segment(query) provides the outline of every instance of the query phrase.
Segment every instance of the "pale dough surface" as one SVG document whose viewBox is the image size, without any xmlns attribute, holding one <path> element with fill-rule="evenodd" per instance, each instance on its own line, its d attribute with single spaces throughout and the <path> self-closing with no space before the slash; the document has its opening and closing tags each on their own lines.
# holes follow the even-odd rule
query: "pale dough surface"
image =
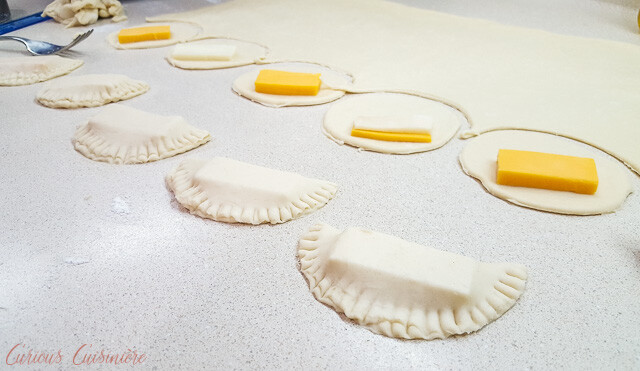
<svg viewBox="0 0 640 371">
<path fill-rule="evenodd" d="M 167 22 L 166 24 L 170 26 L 171 37 L 169 39 L 144 41 L 121 44 L 118 40 L 118 36 L 119 30 L 109 34 L 107 40 L 111 46 L 117 49 L 142 49 L 163 47 L 172 45 L 194 39 L 200 32 L 200 28 L 194 24 L 186 22 Z M 147 23 L 142 25 L 128 26 L 121 28 L 130 28 L 145 27 L 149 26 Z"/>
<path fill-rule="evenodd" d="M 374 332 L 391 337 L 407 339 L 435 339 L 476 331 L 499 317 L 512 307 L 523 292 L 528 271 L 522 265 L 507 263 L 483 263 L 467 257 L 406 241 L 398 237 L 359 228 L 349 228 L 343 231 L 325 224 L 319 224 L 310 228 L 300 239 L 298 250 L 301 271 L 307 279 L 311 290 L 316 299 Z"/>
<path fill-rule="evenodd" d="M 299 64 L 286 67 L 279 65 L 273 65 L 263 66 L 239 76 L 234 82 L 232 88 L 239 95 L 258 103 L 272 107 L 299 106 L 315 105 L 327 103 L 340 98 L 345 95 L 345 91 L 338 88 L 344 86 L 349 82 L 348 77 L 344 75 L 321 66 L 306 64 Z M 261 69 L 273 69 L 294 72 L 321 73 L 320 79 L 322 83 L 320 90 L 317 95 L 313 96 L 295 95 L 280 95 L 260 93 L 255 91 L 255 81 Z"/>
<path fill-rule="evenodd" d="M 132 79 L 124 75 L 116 74 L 88 74 L 63 78 L 49 84 L 37 93 L 36 99 L 42 104 L 48 107 L 55 108 L 67 108 L 90 107 L 99 106 L 113 102 L 129 99 L 142 94 L 149 90 L 149 85 L 144 82 Z"/>
<path fill-rule="evenodd" d="M 166 58 L 169 63 L 176 67 L 184 69 L 214 69 L 235 67 L 253 64 L 265 58 L 267 54 L 267 48 L 263 46 L 254 43 L 237 40 L 227 39 L 207 39 L 192 42 L 205 45 L 211 44 L 216 45 L 220 44 L 225 45 L 234 45 L 237 47 L 235 55 L 228 61 L 202 61 L 180 60 L 173 58 L 170 53 Z"/>
<path fill-rule="evenodd" d="M 564 214 L 589 215 L 612 212 L 620 208 L 632 190 L 629 171 L 621 164 L 604 156 L 586 145 L 563 138 L 544 133 L 513 130 L 505 130 L 486 133 L 470 140 L 460 154 L 459 161 L 464 171 L 469 175 L 481 181 L 483 186 L 493 195 L 518 205 L 540 210 Z M 596 193 L 592 195 L 532 188 L 500 185 L 496 183 L 497 157 L 498 149 L 512 149 L 593 158 L 596 162 L 599 184 Z"/>
<path fill-rule="evenodd" d="M 341 1 L 277 0 L 266 2 L 259 0 L 236 0 L 190 12 L 154 17 L 150 21 L 186 20 L 200 24 L 204 30 L 203 35 L 237 38 L 269 46 L 273 60 L 299 60 L 312 61 L 351 73 L 355 76 L 355 88 L 362 90 L 391 90 L 414 91 L 442 98 L 451 102 L 468 115 L 472 126 L 468 135 L 504 128 L 532 129 L 571 137 L 598 147 L 622 160 L 635 170 L 640 171 L 640 126 L 637 121 L 640 116 L 640 47 L 624 43 L 558 35 L 542 31 L 503 25 L 488 21 L 467 18 L 376 0 Z"/>
<path fill-rule="evenodd" d="M 347 97 L 332 105 L 325 115 L 323 125 L 323 132 L 331 139 L 340 144 L 346 144 L 367 150 L 392 154 L 407 154 L 427 151 L 439 148 L 448 142 L 460 128 L 461 122 L 453 109 L 441 103 L 412 95 L 392 93 L 367 93 Z M 351 136 L 351 130 L 357 117 L 362 116 L 396 116 L 399 115 L 429 115 L 433 120 L 433 126 L 431 134 L 432 139 L 430 143 L 392 142 Z"/>
<path fill-rule="evenodd" d="M 198 129 L 190 125 L 181 116 L 164 116 L 143 111 L 116 103 L 103 108 L 101 112 L 89 119 L 88 123 L 78 128 L 73 138 L 73 143 L 76 150 L 91 160 L 119 164 L 130 164 L 151 162 L 170 157 L 190 150 L 208 142 L 211 138 L 207 131 Z"/>
<path fill-rule="evenodd" d="M 47 6 L 43 12 L 43 16 L 49 16 L 68 27 L 79 26 L 83 26 L 95 23 L 100 18 L 112 18 L 112 22 L 119 22 L 127 19 L 122 6 L 120 2 L 116 0 L 55 0 Z"/>
<path fill-rule="evenodd" d="M 52 56 L 5 57 L 0 58 L 0 86 L 11 86 L 26 85 L 48 80 L 60 76 L 67 74 L 84 64 L 82 60 L 72 59 L 54 55 Z"/>
<path fill-rule="evenodd" d="M 192 213 L 201 217 L 223 222 L 256 224 L 269 223 L 274 224 L 283 223 L 321 208 L 336 194 L 337 186 L 330 182 L 309 178 L 293 173 L 262 167 L 226 158 L 218 157 L 210 160 L 186 159 L 166 176 L 167 185 L 173 191 L 178 202 Z"/>
</svg>

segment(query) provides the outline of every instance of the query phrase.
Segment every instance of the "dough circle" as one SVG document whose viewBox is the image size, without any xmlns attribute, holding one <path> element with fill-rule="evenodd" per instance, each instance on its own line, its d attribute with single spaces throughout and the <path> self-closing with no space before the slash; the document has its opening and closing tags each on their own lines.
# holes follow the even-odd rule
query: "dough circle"
<svg viewBox="0 0 640 371">
<path fill-rule="evenodd" d="M 162 25 L 169 25 L 171 32 L 171 38 L 162 40 L 153 40 L 121 44 L 118 40 L 118 36 L 119 30 L 112 33 L 107 36 L 107 40 L 111 46 L 117 49 L 143 49 L 163 47 L 176 44 L 180 42 L 185 42 L 194 39 L 201 31 L 201 27 L 193 23 L 181 22 L 163 22 Z M 128 28 L 147 27 L 155 25 L 153 24 L 145 24 L 141 25 L 126 27 Z"/>
<path fill-rule="evenodd" d="M 480 180 L 489 193 L 512 203 L 534 209 L 562 214 L 591 215 L 613 212 L 618 209 L 632 191 L 631 183 L 628 171 L 623 165 L 599 154 L 593 148 L 562 137 L 536 132 L 513 130 L 506 130 L 486 133 L 470 140 L 459 156 L 459 161 L 465 173 Z M 500 185 L 496 183 L 497 154 L 499 149 L 512 149 L 541 152 L 591 158 L 595 159 L 599 181 L 599 185 L 595 194 L 589 195 L 541 189 Z"/>
<path fill-rule="evenodd" d="M 171 57 L 171 51 L 166 58 L 169 63 L 175 67 L 194 70 L 217 69 L 235 67 L 253 64 L 258 60 L 265 58 L 267 53 L 267 48 L 263 46 L 250 42 L 230 39 L 205 39 L 205 40 L 189 42 L 205 45 L 213 44 L 214 45 L 235 45 L 237 48 L 234 57 L 228 61 L 204 61 L 182 60 L 178 60 Z"/>
<path fill-rule="evenodd" d="M 455 134 L 459 129 L 461 124 L 460 120 L 456 115 L 454 109 L 439 102 L 412 95 L 395 93 L 367 93 L 351 97 L 335 104 L 329 109 L 324 118 L 323 131 L 329 138 L 340 144 L 346 144 L 366 150 L 391 154 L 408 154 L 433 150 L 445 145 Z M 351 130 L 355 119 L 359 116 L 384 116 L 413 115 L 418 114 L 431 115 L 435 121 L 432 133 L 432 142 L 428 143 L 394 142 L 355 137 L 351 136 Z"/>
<path fill-rule="evenodd" d="M 303 106 L 324 104 L 341 98 L 346 91 L 334 89 L 331 87 L 343 86 L 349 83 L 348 78 L 344 75 L 324 67 L 308 64 L 301 65 L 287 66 L 276 66 L 262 67 L 253 71 L 243 74 L 234 81 L 232 88 L 239 95 L 266 106 L 273 107 L 298 106 Z M 306 96 L 278 95 L 259 93 L 255 91 L 255 81 L 261 69 L 267 69 L 284 70 L 292 72 L 321 73 L 321 79 L 322 83 L 321 88 L 317 95 L 313 96 Z"/>
</svg>

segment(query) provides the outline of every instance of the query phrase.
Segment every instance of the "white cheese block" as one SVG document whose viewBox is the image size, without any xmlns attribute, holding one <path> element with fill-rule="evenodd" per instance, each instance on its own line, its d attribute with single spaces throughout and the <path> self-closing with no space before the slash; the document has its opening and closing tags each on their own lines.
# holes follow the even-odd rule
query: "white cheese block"
<svg viewBox="0 0 640 371">
<path fill-rule="evenodd" d="M 171 57 L 177 60 L 204 61 L 230 61 L 236 53 L 236 45 L 210 44 L 198 44 L 188 43 L 186 44 L 177 44 L 172 51 Z"/>
</svg>

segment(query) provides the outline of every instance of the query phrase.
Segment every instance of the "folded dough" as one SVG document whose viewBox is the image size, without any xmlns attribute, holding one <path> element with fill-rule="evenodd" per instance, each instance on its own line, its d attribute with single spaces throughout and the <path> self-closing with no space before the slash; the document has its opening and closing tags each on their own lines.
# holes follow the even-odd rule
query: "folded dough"
<svg viewBox="0 0 640 371">
<path fill-rule="evenodd" d="M 190 125 L 180 116 L 163 116 L 142 111 L 119 104 L 114 104 L 105 107 L 99 114 L 89 119 L 88 123 L 78 128 L 73 138 L 73 143 L 76 150 L 92 160 L 118 164 L 146 163 L 170 157 L 188 151 L 210 141 L 210 134 L 206 131 L 198 129 Z"/>
<path fill-rule="evenodd" d="M 393 154 L 408 154 L 433 150 L 442 147 L 453 137 L 460 127 L 461 121 L 455 114 L 453 109 L 439 102 L 412 95 L 392 93 L 367 93 L 346 98 L 332 105 L 324 116 L 323 131 L 325 135 L 339 144 L 347 144 L 355 147 L 377 152 Z M 350 134 L 356 119 L 361 116 L 377 117 L 386 116 L 406 116 L 408 115 L 427 115 L 433 117 L 433 124 L 430 143 L 400 142 L 395 142 L 356 137 Z"/>
<path fill-rule="evenodd" d="M 81 26 L 95 23 L 100 18 L 106 18 L 113 17 L 112 22 L 119 22 L 127 19 L 122 6 L 120 2 L 116 0 L 55 0 L 46 7 L 42 16 L 49 16 L 53 18 L 58 22 L 65 24 L 66 27 Z"/>
<path fill-rule="evenodd" d="M 211 160 L 186 159 L 166 176 L 167 186 L 173 191 L 178 202 L 193 214 L 218 221 L 233 223 L 237 222 L 257 225 L 263 223 L 283 223 L 321 208 L 336 194 L 337 186 L 330 182 L 309 178 L 293 173 L 266 168 L 226 158 L 217 157 Z"/>
<path fill-rule="evenodd" d="M 317 95 L 313 96 L 295 95 L 280 95 L 260 93 L 255 91 L 255 82 L 261 68 L 249 72 L 242 75 L 235 80 L 232 87 L 237 94 L 258 103 L 271 107 L 300 106 L 315 105 L 328 103 L 338 99 L 345 95 L 345 91 L 338 88 L 347 84 L 349 80 L 346 76 L 334 71 L 314 65 L 297 65 L 293 66 L 285 67 L 280 66 L 274 67 L 269 67 L 269 69 L 275 69 L 284 70 L 292 72 L 321 73 L 320 78 L 322 82 L 321 88 Z"/>
<path fill-rule="evenodd" d="M 0 58 L 0 86 L 11 86 L 26 85 L 48 80 L 67 74 L 82 65 L 84 61 L 55 56 L 39 56 L 17 57 Z"/>
<path fill-rule="evenodd" d="M 90 107 L 100 106 L 109 103 L 129 99 L 142 94 L 149 90 L 149 86 L 145 82 L 134 80 L 126 76 L 117 74 L 91 74 L 65 78 L 48 85 L 37 94 L 37 100 L 43 105 L 54 108 L 67 108 Z"/>
<path fill-rule="evenodd" d="M 393 236 L 357 228 L 349 228 L 343 231 L 324 224 L 312 226 L 300 239 L 298 250 L 301 271 L 307 279 L 311 290 L 316 299 L 376 333 L 392 337 L 408 339 L 434 339 L 476 331 L 499 317 L 513 306 L 524 290 L 527 273 L 522 265 L 507 263 L 485 263 L 463 256 L 412 243 Z"/>
<path fill-rule="evenodd" d="M 623 165 L 596 153 L 596 151 L 586 145 L 574 142 L 568 139 L 544 133 L 514 130 L 504 130 L 483 134 L 469 141 L 459 156 L 459 161 L 465 173 L 479 180 L 489 193 L 515 204 L 539 210 L 563 214 L 590 215 L 612 212 L 618 209 L 632 191 L 630 174 Z M 496 183 L 497 157 L 499 149 L 512 149 L 593 158 L 596 162 L 599 184 L 596 193 L 592 195 L 552 190 L 502 185 Z"/>
</svg>

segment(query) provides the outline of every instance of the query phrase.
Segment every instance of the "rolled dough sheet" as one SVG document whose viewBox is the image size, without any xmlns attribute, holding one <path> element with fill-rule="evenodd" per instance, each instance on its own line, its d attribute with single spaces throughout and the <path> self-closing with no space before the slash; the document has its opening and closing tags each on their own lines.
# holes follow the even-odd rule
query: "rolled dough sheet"
<svg viewBox="0 0 640 371">
<path fill-rule="evenodd" d="M 368 93 L 344 98 L 329 109 L 324 118 L 323 131 L 328 137 L 340 144 L 348 144 L 355 147 L 377 152 L 395 154 L 407 154 L 428 151 L 439 148 L 445 144 L 453 137 L 460 127 L 461 121 L 455 114 L 453 109 L 441 103 L 412 95 L 392 93 Z M 351 132 L 355 119 L 359 116 L 393 116 L 395 115 L 427 115 L 433 117 L 434 125 L 431 135 L 432 139 L 430 143 L 397 142 L 376 140 L 351 136 Z"/>
<path fill-rule="evenodd" d="M 567 139 L 543 133 L 514 130 L 505 130 L 483 134 L 471 140 L 465 147 L 459 157 L 460 164 L 467 174 L 481 181 L 483 186 L 493 195 L 518 205 L 540 210 L 564 214 L 587 215 L 601 214 L 615 211 L 621 206 L 632 191 L 629 171 L 621 164 L 596 153 L 597 151 L 583 144 L 574 142 Z M 549 153 L 591 158 L 595 159 L 599 182 L 597 192 L 592 195 L 532 188 L 500 185 L 496 183 L 497 154 L 499 149 L 511 149 Z"/>
<path fill-rule="evenodd" d="M 502 25 L 492 22 L 455 16 L 378 0 L 327 1 L 295 0 L 234 0 L 195 11 L 155 17 L 148 21 L 182 20 L 200 24 L 204 35 L 235 38 L 255 42 L 270 48 L 272 60 L 312 61 L 351 73 L 355 76 L 354 89 L 369 90 L 409 90 L 437 96 L 452 102 L 468 115 L 472 126 L 467 136 L 498 129 L 515 128 L 549 132 L 573 138 L 594 145 L 622 160 L 636 171 L 640 171 L 640 68 L 640 47 L 624 43 L 558 35 L 542 31 Z"/>
</svg>

